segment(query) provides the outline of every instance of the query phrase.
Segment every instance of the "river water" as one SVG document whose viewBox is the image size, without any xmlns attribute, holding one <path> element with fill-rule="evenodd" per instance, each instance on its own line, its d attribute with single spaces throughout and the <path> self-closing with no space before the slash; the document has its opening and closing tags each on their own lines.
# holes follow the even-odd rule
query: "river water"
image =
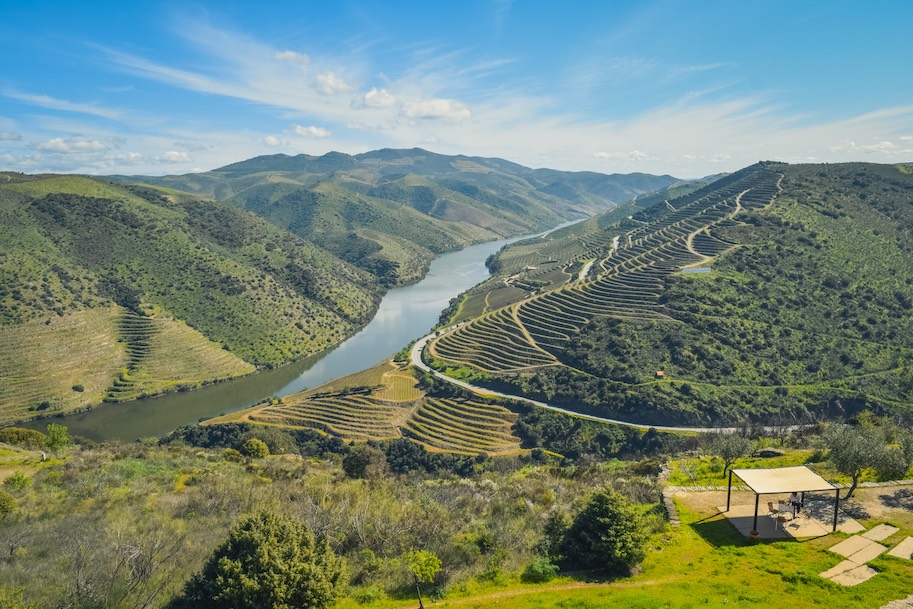
<svg viewBox="0 0 913 609">
<path fill-rule="evenodd" d="M 429 331 L 437 322 L 440 314 L 453 297 L 488 278 L 489 274 L 484 264 L 487 257 L 509 243 L 530 237 L 525 236 L 474 245 L 439 257 L 432 262 L 428 273 L 420 282 L 391 290 L 382 299 L 375 317 L 359 332 L 336 347 L 283 367 L 212 385 L 190 392 L 170 394 L 118 404 L 103 404 L 89 411 L 54 419 L 29 423 L 29 427 L 43 430 L 47 422 L 58 422 L 68 426 L 70 433 L 100 441 L 115 438 L 131 441 L 138 438 L 163 435 L 183 425 L 245 408 L 271 396 L 285 396 L 373 366 Z"/>
</svg>

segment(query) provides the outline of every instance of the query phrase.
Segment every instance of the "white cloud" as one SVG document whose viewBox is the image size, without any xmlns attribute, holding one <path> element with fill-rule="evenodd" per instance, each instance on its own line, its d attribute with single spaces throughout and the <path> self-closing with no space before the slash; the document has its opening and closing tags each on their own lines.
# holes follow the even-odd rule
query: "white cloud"
<svg viewBox="0 0 913 609">
<path fill-rule="evenodd" d="M 94 104 L 72 102 L 51 97 L 47 95 L 23 93 L 13 89 L 4 89 L 3 94 L 6 97 L 31 104 L 50 109 L 87 114 L 110 119 L 120 118 L 121 112 L 117 110 L 100 107 Z"/>
<path fill-rule="evenodd" d="M 289 143 L 287 141 L 272 135 L 269 135 L 263 138 L 263 142 L 267 145 L 273 147 L 284 145 L 286 145 Z"/>
<path fill-rule="evenodd" d="M 904 142 L 913 142 L 913 136 L 901 136 L 899 139 Z"/>
<path fill-rule="evenodd" d="M 318 91 L 326 95 L 332 95 L 349 91 L 353 89 L 354 87 L 331 71 L 316 76 L 316 87 Z"/>
<path fill-rule="evenodd" d="M 0 131 L 0 141 L 19 141 L 22 139 L 20 134 L 15 132 L 5 131 Z"/>
<path fill-rule="evenodd" d="M 374 108 L 378 109 L 391 108 L 395 106 L 397 102 L 395 97 L 383 88 L 379 90 L 373 86 L 369 91 L 362 96 L 355 98 L 352 103 L 352 108 Z"/>
<path fill-rule="evenodd" d="M 406 100 L 403 105 L 402 111 L 405 116 L 410 118 L 429 119 L 443 119 L 456 121 L 468 119 L 471 115 L 469 108 L 464 104 L 456 100 L 437 98 L 435 99 L 414 99 Z"/>
<path fill-rule="evenodd" d="M 623 160 L 634 161 L 649 160 L 654 159 L 650 155 L 639 150 L 633 150 L 629 152 L 596 152 L 593 156 L 599 159 L 610 160 Z"/>
<path fill-rule="evenodd" d="M 184 163 L 193 162 L 193 160 L 187 152 L 183 151 L 175 151 L 171 150 L 164 153 L 163 155 L 159 156 L 157 160 L 164 163 Z"/>
<path fill-rule="evenodd" d="M 862 146 L 861 149 L 864 152 L 868 154 L 882 152 L 890 152 L 894 151 L 897 147 L 895 144 L 889 141 L 883 141 L 872 145 Z"/>
<path fill-rule="evenodd" d="M 292 130 L 294 134 L 305 137 L 318 139 L 331 137 L 332 133 L 326 129 L 312 125 L 310 126 L 295 125 Z"/>
<path fill-rule="evenodd" d="M 300 53 L 289 50 L 275 52 L 273 56 L 278 61 L 292 62 L 305 63 L 309 62 L 309 58 L 307 54 Z"/>
<path fill-rule="evenodd" d="M 97 140 L 84 140 L 76 138 L 65 138 L 57 137 L 36 146 L 39 150 L 56 153 L 65 154 L 96 152 L 108 149 L 103 143 Z"/>
</svg>

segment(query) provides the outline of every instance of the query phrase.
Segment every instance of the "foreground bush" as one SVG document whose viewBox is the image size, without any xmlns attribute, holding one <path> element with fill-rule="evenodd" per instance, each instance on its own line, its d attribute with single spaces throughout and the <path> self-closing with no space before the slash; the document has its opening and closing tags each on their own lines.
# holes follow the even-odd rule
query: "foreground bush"
<svg viewBox="0 0 913 609">
<path fill-rule="evenodd" d="M 628 575 L 644 558 L 647 533 L 639 515 L 622 495 L 612 490 L 596 491 L 573 521 L 564 538 L 564 554 L 571 565 L 583 569 L 599 569 L 613 574 Z"/>
<path fill-rule="evenodd" d="M 316 541 L 313 533 L 297 521 L 268 512 L 262 512 L 243 520 L 231 530 L 228 540 L 214 551 L 200 573 L 194 575 L 185 587 L 184 595 L 172 603 L 172 608 L 247 609 L 322 609 L 331 605 L 335 600 L 344 577 L 341 559 L 337 558 L 324 540 Z"/>
</svg>

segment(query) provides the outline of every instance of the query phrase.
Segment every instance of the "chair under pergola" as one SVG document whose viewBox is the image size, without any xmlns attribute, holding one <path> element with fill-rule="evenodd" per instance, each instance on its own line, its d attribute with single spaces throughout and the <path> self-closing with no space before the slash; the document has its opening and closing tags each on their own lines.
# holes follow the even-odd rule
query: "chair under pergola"
<svg viewBox="0 0 913 609">
<path fill-rule="evenodd" d="M 733 475 L 737 477 L 743 481 L 755 495 L 753 527 L 752 531 L 758 531 L 758 514 L 761 495 L 767 495 L 791 493 L 795 492 L 800 494 L 802 503 L 807 492 L 834 492 L 833 531 L 837 531 L 839 502 L 839 489 L 805 466 L 794 466 L 792 467 L 748 469 L 734 469 L 729 471 L 726 511 L 730 512 Z"/>
</svg>

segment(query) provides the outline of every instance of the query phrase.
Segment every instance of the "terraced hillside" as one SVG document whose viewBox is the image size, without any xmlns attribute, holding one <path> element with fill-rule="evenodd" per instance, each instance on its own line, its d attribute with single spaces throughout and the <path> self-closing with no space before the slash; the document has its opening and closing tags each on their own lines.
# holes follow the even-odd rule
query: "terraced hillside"
<svg viewBox="0 0 913 609">
<path fill-rule="evenodd" d="M 381 292 L 368 274 L 249 213 L 192 196 L 74 176 L 29 176 L 9 173 L 0 191 L 0 423 L 51 412 L 63 412 L 96 404 L 103 400 L 120 401 L 250 373 L 259 365 L 279 364 L 323 349 L 342 340 L 370 319 Z"/>
<path fill-rule="evenodd" d="M 424 445 L 428 450 L 474 455 L 481 453 L 504 454 L 520 450 L 520 440 L 511 431 L 517 415 L 501 406 L 481 400 L 427 395 L 417 387 L 411 369 L 388 362 L 369 370 L 335 380 L 321 387 L 296 394 L 241 412 L 211 420 L 207 424 L 242 422 L 291 428 L 312 428 L 343 438 L 357 440 L 386 440 L 404 437 Z"/>
<path fill-rule="evenodd" d="M 672 321 L 659 302 L 665 277 L 686 267 L 709 262 L 713 256 L 725 250 L 715 247 L 720 242 L 710 232 L 728 222 L 743 209 L 758 208 L 770 203 L 777 192 L 779 175 L 771 171 L 752 171 L 669 203 L 663 202 L 660 213 L 642 212 L 634 217 L 640 224 L 622 234 L 617 226 L 586 233 L 584 238 L 574 234 L 543 250 L 552 252 L 583 251 L 572 258 L 549 263 L 558 266 L 576 262 L 582 257 L 592 257 L 598 269 L 583 281 L 576 281 L 513 305 L 487 313 L 432 342 L 429 347 L 431 355 L 446 361 L 467 365 L 486 373 L 502 373 L 527 371 L 544 366 L 560 365 L 559 356 L 566 343 L 594 318 L 601 316 Z M 695 237 L 699 235 L 705 237 L 696 244 Z"/>
<path fill-rule="evenodd" d="M 254 158 L 204 173 L 181 176 L 113 178 L 140 181 L 201 194 L 253 212 L 374 275 L 386 287 L 410 282 L 422 277 L 434 256 L 474 243 L 547 229 L 571 218 L 581 218 L 604 211 L 640 193 L 650 192 L 677 182 L 673 177 L 641 174 L 621 175 L 531 169 L 499 159 L 441 155 L 419 149 L 403 150 L 386 149 L 352 156 L 334 152 L 322 156 L 298 155 L 274 155 Z"/>
<path fill-rule="evenodd" d="M 485 313 L 433 342 L 427 352 L 437 366 L 513 393 L 530 395 L 596 414 L 659 423 L 718 425 L 750 419 L 768 422 L 838 416 L 866 407 L 888 412 L 909 412 L 913 404 L 913 270 L 908 263 L 913 247 L 913 178 L 896 166 L 859 165 L 795 166 L 768 163 L 747 168 L 686 196 L 661 202 L 607 227 L 602 244 L 618 236 L 617 247 L 603 245 L 582 281 L 574 275 L 570 260 L 557 263 L 567 275 L 560 287 L 537 295 L 528 289 L 521 300 Z"/>
</svg>

